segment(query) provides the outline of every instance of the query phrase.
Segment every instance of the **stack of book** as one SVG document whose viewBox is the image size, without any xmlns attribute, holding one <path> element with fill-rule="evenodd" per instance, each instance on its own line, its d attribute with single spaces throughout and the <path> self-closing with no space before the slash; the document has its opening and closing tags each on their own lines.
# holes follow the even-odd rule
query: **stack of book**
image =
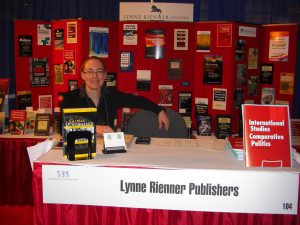
<svg viewBox="0 0 300 225">
<path fill-rule="evenodd" d="M 226 150 L 230 150 L 233 154 L 238 160 L 244 160 L 244 155 L 243 142 L 243 138 L 241 137 L 226 137 L 225 151 Z"/>
</svg>

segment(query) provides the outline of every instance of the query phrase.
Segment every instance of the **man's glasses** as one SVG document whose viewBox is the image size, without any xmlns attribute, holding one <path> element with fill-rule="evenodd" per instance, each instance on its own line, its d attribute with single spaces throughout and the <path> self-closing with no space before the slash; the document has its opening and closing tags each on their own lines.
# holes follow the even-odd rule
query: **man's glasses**
<svg viewBox="0 0 300 225">
<path fill-rule="evenodd" d="M 91 69 L 91 70 L 84 71 L 83 73 L 85 73 L 89 75 L 89 76 L 93 76 L 94 72 L 97 76 L 104 75 L 105 74 L 105 70 L 101 69 L 99 69 L 95 70 L 95 71 Z"/>
</svg>

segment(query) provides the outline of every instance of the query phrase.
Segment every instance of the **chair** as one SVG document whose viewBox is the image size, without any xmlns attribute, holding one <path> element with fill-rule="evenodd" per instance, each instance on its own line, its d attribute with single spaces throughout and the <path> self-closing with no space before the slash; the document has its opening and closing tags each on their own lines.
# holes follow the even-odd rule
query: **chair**
<svg viewBox="0 0 300 225">
<path fill-rule="evenodd" d="M 156 114 L 150 111 L 141 109 L 132 116 L 128 122 L 127 133 L 139 137 L 150 137 L 173 138 L 188 138 L 188 131 L 185 122 L 179 113 L 171 109 L 167 108 L 166 112 L 169 118 L 170 123 L 168 131 L 165 131 L 164 128 L 160 129 L 158 127 L 158 118 Z"/>
</svg>

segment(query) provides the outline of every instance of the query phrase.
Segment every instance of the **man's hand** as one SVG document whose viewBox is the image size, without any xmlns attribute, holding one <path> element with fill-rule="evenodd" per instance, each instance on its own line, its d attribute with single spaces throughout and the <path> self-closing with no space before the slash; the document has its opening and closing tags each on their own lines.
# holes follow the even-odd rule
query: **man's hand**
<svg viewBox="0 0 300 225">
<path fill-rule="evenodd" d="M 158 115 L 158 120 L 159 128 L 160 130 L 163 126 L 165 130 L 168 131 L 169 125 L 169 120 L 167 115 L 165 111 L 163 110 L 161 111 L 160 111 Z"/>
</svg>

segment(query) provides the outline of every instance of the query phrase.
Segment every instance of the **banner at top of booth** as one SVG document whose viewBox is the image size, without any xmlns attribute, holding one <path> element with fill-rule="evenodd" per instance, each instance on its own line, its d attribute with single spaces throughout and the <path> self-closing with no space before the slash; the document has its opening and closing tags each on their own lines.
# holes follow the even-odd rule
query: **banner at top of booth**
<svg viewBox="0 0 300 225">
<path fill-rule="evenodd" d="M 120 2 L 120 6 L 119 21 L 165 21 L 188 22 L 193 22 L 193 10 L 194 6 L 193 4 L 177 3 L 160 3 L 138 2 Z"/>
</svg>

